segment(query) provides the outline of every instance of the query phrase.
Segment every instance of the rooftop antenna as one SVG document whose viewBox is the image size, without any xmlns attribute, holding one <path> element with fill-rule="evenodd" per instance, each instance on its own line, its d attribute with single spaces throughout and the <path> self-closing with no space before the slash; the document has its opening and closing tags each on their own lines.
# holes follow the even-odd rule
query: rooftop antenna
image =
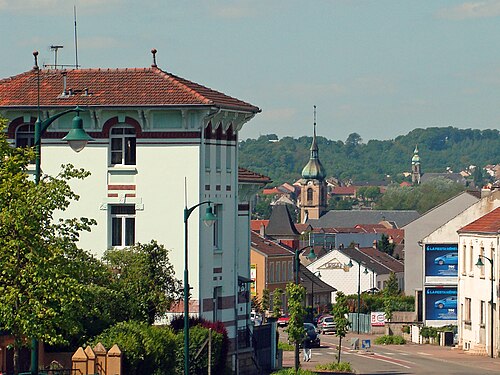
<svg viewBox="0 0 500 375">
<path fill-rule="evenodd" d="M 51 45 L 50 48 L 54 53 L 54 69 L 57 69 L 57 62 L 58 50 L 64 48 L 64 46 L 62 45 Z"/>
<path fill-rule="evenodd" d="M 74 35 L 75 53 L 75 68 L 77 69 L 79 68 L 78 59 L 78 51 L 77 32 L 77 22 L 76 9 L 76 5 L 74 5 Z"/>
<path fill-rule="evenodd" d="M 316 136 L 316 105 L 313 106 L 314 112 L 314 136 Z"/>
</svg>

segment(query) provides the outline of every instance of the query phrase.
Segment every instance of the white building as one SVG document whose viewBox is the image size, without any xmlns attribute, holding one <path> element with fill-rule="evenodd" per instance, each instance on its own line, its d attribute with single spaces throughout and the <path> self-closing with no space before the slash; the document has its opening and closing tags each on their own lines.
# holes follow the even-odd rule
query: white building
<svg viewBox="0 0 500 375">
<path fill-rule="evenodd" d="M 100 257 L 107 248 L 128 246 L 137 242 L 146 243 L 153 239 L 171 249 L 170 259 L 174 266 L 177 278 L 183 279 L 184 257 L 184 208 L 209 200 L 218 219 L 212 229 L 200 224 L 207 205 L 203 205 L 194 211 L 189 220 L 189 277 L 193 303 L 189 313 L 198 312 L 203 318 L 223 321 L 234 345 L 237 328 L 246 328 L 249 298 L 242 298 L 242 286 L 249 277 L 249 200 L 252 182 L 260 179 L 243 181 L 241 196 L 238 187 L 238 134 L 244 124 L 261 111 L 257 107 L 161 70 L 154 62 L 150 68 L 130 69 L 98 69 L 40 70 L 40 103 L 42 119 L 78 105 L 88 109 L 81 113 L 85 129 L 94 139 L 84 150 L 76 154 L 61 140 L 71 126 L 72 115 L 63 116 L 52 124 L 42 141 L 42 171 L 52 175 L 59 173 L 61 164 L 70 163 L 91 172 L 90 178 L 72 183 L 73 188 L 82 198 L 61 215 L 68 217 L 86 217 L 95 219 L 98 223 L 89 234 L 82 234 L 79 245 Z M 33 125 L 37 115 L 37 69 L 0 80 L 0 114 L 9 120 L 7 132 L 11 143 L 18 146 L 33 143 Z"/>
<path fill-rule="evenodd" d="M 500 207 L 458 230 L 460 255 L 459 260 L 459 274 L 458 279 L 459 287 L 459 334 L 461 344 L 465 350 L 469 350 L 479 353 L 487 353 L 491 356 L 498 357 L 500 320 L 498 313 L 499 288 L 500 236 Z M 477 266 L 479 258 L 484 265 Z"/>
</svg>

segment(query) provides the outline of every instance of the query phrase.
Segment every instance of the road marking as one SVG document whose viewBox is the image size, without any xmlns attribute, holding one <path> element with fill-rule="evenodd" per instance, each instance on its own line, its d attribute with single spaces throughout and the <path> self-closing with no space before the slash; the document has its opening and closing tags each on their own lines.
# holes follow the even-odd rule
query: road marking
<svg viewBox="0 0 500 375">
<path fill-rule="evenodd" d="M 355 353 L 351 353 L 351 354 L 366 358 L 377 360 L 393 364 L 409 369 L 412 367 L 408 366 L 407 366 L 401 363 L 398 363 L 402 360 L 398 360 L 376 354 L 370 355 L 372 356 L 367 356 L 363 354 Z M 403 362 L 407 362 L 409 361 L 405 361 Z"/>
<path fill-rule="evenodd" d="M 432 356 L 432 354 L 422 352 L 418 352 L 416 353 L 422 355 L 427 356 Z"/>
</svg>

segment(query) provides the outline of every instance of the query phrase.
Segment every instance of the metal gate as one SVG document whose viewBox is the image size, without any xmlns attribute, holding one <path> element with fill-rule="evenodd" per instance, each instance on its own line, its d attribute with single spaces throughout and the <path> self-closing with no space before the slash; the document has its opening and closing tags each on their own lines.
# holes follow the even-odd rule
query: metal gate
<svg viewBox="0 0 500 375">
<path fill-rule="evenodd" d="M 350 330 L 352 332 L 358 332 L 358 314 L 359 316 L 359 332 L 362 333 L 371 333 L 371 318 L 370 314 L 365 314 L 349 313 L 349 322 L 351 323 Z"/>
</svg>

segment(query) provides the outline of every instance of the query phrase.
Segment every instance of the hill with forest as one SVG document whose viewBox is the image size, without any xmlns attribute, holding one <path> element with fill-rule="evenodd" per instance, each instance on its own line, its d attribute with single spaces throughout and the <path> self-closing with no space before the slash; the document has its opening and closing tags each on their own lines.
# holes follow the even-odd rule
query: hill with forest
<svg viewBox="0 0 500 375">
<path fill-rule="evenodd" d="M 399 136 L 392 140 L 369 140 L 365 143 L 357 133 L 351 133 L 345 141 L 334 141 L 318 136 L 319 157 L 326 170 L 328 177 L 332 176 L 344 180 L 349 179 L 353 181 L 384 180 L 391 182 L 400 182 L 404 180 L 403 172 L 411 172 L 411 160 L 416 144 L 418 147 L 422 172 L 444 172 L 449 168 L 456 173 L 465 170 L 472 165 L 482 168 L 487 165 L 500 163 L 500 131 L 494 130 L 460 129 L 452 127 L 431 127 L 424 129 L 418 128 L 405 135 Z M 309 159 L 312 137 L 286 137 L 279 139 L 275 134 L 261 135 L 258 139 L 247 139 L 239 143 L 239 166 L 268 176 L 273 180 L 273 184 L 280 184 L 284 182 L 294 182 L 301 177 L 301 171 Z"/>
</svg>

